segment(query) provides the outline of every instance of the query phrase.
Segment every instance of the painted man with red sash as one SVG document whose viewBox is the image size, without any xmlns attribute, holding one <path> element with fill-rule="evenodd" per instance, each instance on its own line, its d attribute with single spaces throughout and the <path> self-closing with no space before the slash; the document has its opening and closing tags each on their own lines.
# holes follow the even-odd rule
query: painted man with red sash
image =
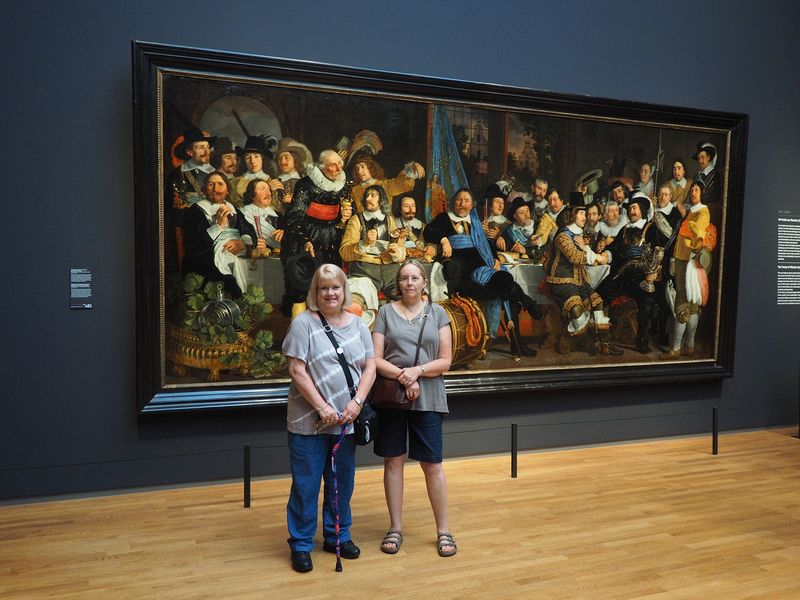
<svg viewBox="0 0 800 600">
<path fill-rule="evenodd" d="M 347 200 L 350 192 L 346 185 L 342 159 L 335 150 L 324 150 L 320 155 L 318 163 L 308 167 L 306 175 L 296 183 L 292 200 L 286 213 L 285 235 L 282 244 L 282 259 L 284 263 L 285 290 L 284 305 L 292 307 L 292 314 L 304 310 L 304 303 L 311 277 L 317 266 L 326 263 L 341 266 L 342 262 L 339 252 L 342 236 L 342 223 L 351 217 L 341 209 L 341 203 Z"/>
</svg>

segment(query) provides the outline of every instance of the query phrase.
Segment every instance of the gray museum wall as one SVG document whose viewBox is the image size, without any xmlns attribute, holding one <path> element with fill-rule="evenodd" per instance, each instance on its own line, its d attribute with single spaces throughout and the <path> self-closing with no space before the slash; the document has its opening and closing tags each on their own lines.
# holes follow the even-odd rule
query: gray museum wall
<svg viewBox="0 0 800 600">
<path fill-rule="evenodd" d="M 798 308 L 776 306 L 776 211 L 797 206 L 799 43 L 795 30 L 800 10 L 789 2 L 543 2 L 417 1 L 331 4 L 315 1 L 286 3 L 111 1 L 40 5 L 15 2 L 8 8 L 2 41 L 5 187 L 2 392 L 0 424 L 0 498 L 16 498 L 237 477 L 241 470 L 241 444 L 253 444 L 256 474 L 279 474 L 287 472 L 283 407 L 227 413 L 138 418 L 135 397 L 134 211 L 130 39 L 218 49 L 595 96 L 748 113 L 750 125 L 734 378 L 719 383 L 551 392 L 516 392 L 507 396 L 453 398 L 446 428 L 446 451 L 449 456 L 506 451 L 511 421 L 519 424 L 521 448 L 541 448 L 696 433 L 710 430 L 712 404 L 719 406 L 722 429 L 754 428 L 798 422 Z M 69 268 L 86 267 L 94 273 L 95 309 L 69 311 Z M 368 452 L 359 451 L 361 464 L 375 461 Z"/>
</svg>

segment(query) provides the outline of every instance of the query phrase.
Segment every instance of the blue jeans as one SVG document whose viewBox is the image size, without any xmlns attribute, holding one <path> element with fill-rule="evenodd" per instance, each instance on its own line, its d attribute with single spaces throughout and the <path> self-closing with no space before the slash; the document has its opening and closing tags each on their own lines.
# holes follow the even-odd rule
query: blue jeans
<svg viewBox="0 0 800 600">
<path fill-rule="evenodd" d="M 335 508 L 333 502 L 333 474 L 331 462 L 331 451 L 339 435 L 300 435 L 289 432 L 288 436 L 292 485 L 287 507 L 288 543 L 292 551 L 312 551 L 317 528 L 318 502 L 321 480 L 324 479 L 323 522 L 323 532 L 325 543 L 336 544 L 335 522 Z M 346 435 L 336 455 L 336 475 L 338 484 L 340 535 L 341 542 L 350 540 L 350 529 L 352 522 L 350 503 L 354 486 L 355 462 L 355 445 L 352 435 Z"/>
</svg>

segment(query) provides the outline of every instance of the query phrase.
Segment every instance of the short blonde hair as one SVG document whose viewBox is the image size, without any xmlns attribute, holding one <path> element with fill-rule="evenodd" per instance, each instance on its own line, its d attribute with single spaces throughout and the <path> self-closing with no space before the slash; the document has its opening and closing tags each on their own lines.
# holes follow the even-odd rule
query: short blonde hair
<svg viewBox="0 0 800 600">
<path fill-rule="evenodd" d="M 317 303 L 317 293 L 320 280 L 329 281 L 336 281 L 342 285 L 344 292 L 343 310 L 352 304 L 352 295 L 347 284 L 347 279 L 345 274 L 341 268 L 333 264 L 326 263 L 317 268 L 312 278 L 306 298 L 306 304 L 308 309 L 312 311 L 318 311 L 319 307 Z"/>
</svg>

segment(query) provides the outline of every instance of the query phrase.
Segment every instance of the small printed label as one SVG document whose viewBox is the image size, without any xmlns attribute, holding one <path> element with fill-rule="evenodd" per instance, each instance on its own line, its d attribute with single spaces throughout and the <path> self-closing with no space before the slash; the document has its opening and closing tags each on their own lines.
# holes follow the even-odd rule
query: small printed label
<svg viewBox="0 0 800 600">
<path fill-rule="evenodd" d="M 92 297 L 93 293 L 92 288 L 92 274 L 90 270 L 85 268 L 70 268 L 70 309 L 93 309 Z"/>
<path fill-rule="evenodd" d="M 780 210 L 778 214 L 777 233 L 777 305 L 800 305 L 800 213 L 796 213 L 786 210 Z"/>
</svg>

